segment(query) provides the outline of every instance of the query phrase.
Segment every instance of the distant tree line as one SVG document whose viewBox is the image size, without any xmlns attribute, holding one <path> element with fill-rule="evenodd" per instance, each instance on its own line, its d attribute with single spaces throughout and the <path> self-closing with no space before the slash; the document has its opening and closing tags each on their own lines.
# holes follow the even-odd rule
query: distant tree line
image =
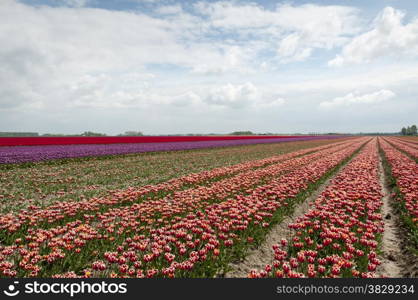
<svg viewBox="0 0 418 300">
<path fill-rule="evenodd" d="M 49 133 L 43 134 L 40 136 L 47 137 L 75 137 L 86 136 L 90 137 L 99 136 L 107 136 L 106 134 L 102 133 L 98 133 L 90 131 L 86 131 L 80 134 L 67 134 L 53 133 L 55 134 Z"/>
<path fill-rule="evenodd" d="M 417 135 L 417 126 L 415 125 L 411 125 L 413 126 L 403 127 L 401 130 L 401 134 L 404 135 Z"/>
<path fill-rule="evenodd" d="M 73 134 L 51 133 L 40 134 L 36 132 L 0 132 L 0 137 L 35 137 L 39 136 L 44 137 L 78 137 L 82 136 L 91 137 L 101 137 L 108 136 L 107 134 L 90 131 L 86 131 L 80 134 Z M 158 136 L 217 136 L 232 135 L 239 136 L 262 135 L 306 135 L 302 133 L 273 133 L 271 132 L 257 133 L 250 131 L 235 131 L 230 133 L 203 133 L 169 134 L 155 135 Z M 330 132 L 326 133 L 310 132 L 308 135 L 399 135 L 399 132 L 385 133 L 381 132 L 369 133 L 362 133 L 364 132 L 349 134 L 351 133 L 342 133 Z M 402 128 L 401 135 L 417 135 L 417 126 L 415 125 Z M 143 132 L 131 130 L 120 134 L 109 136 L 146 136 Z"/>
<path fill-rule="evenodd" d="M 50 133 L 40 134 L 36 132 L 0 132 L 0 137 L 39 137 L 37 136 L 46 137 L 81 137 L 79 136 L 94 137 L 107 136 L 107 134 L 94 132 L 92 131 L 86 131 L 80 134 L 70 134 L 54 133 Z M 126 131 L 125 133 L 117 135 L 118 136 L 143 136 L 144 134 L 140 131 Z"/>
<path fill-rule="evenodd" d="M 254 133 L 250 131 L 236 131 L 229 134 L 230 135 L 254 135 Z"/>
<path fill-rule="evenodd" d="M 123 134 L 119 134 L 118 136 L 143 136 L 144 134 L 140 131 L 127 131 Z"/>
<path fill-rule="evenodd" d="M 397 136 L 399 135 L 399 132 L 358 132 L 360 133 L 347 134 L 347 135 L 364 136 Z"/>
<path fill-rule="evenodd" d="M 38 136 L 40 135 L 36 132 L 0 132 L 0 136 L 3 137 L 33 137 Z"/>
</svg>

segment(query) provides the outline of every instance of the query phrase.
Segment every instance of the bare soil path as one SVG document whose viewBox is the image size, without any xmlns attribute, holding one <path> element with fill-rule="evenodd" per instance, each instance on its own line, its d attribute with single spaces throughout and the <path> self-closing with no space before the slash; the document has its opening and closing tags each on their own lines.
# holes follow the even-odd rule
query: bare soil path
<svg viewBox="0 0 418 300">
<path fill-rule="evenodd" d="M 402 235 L 400 231 L 398 214 L 395 211 L 391 204 L 393 200 L 388 186 L 381 158 L 380 157 L 379 166 L 380 183 L 382 187 L 383 197 L 382 215 L 384 223 L 384 232 L 382 238 L 382 254 L 380 257 L 382 264 L 378 267 L 377 272 L 380 276 L 392 278 L 403 277 L 403 271 L 405 267 L 403 256 L 401 248 L 402 243 L 401 238 Z"/>
<path fill-rule="evenodd" d="M 385 224 L 384 231 L 382 238 L 382 253 L 379 258 L 382 262 L 382 263 L 377 270 L 378 275 L 391 278 L 408 277 L 418 277 L 418 258 L 407 248 L 410 247 L 408 240 L 408 235 L 403 226 L 399 217 L 399 213 L 393 204 L 395 200 L 391 195 L 392 191 L 388 184 L 388 181 L 384 171 L 381 157 L 379 169 L 381 183 L 383 190 L 383 201 L 382 212 L 383 220 Z"/>
</svg>

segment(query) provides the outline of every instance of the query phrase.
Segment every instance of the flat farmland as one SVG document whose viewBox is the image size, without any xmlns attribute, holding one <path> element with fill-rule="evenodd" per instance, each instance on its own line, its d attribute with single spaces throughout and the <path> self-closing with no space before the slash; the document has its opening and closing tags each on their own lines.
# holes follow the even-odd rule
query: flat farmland
<svg viewBox="0 0 418 300">
<path fill-rule="evenodd" d="M 158 277 L 372 277 L 418 277 L 417 255 L 418 237 L 418 193 L 417 140 L 397 137 L 362 137 L 317 138 L 295 141 L 263 143 L 263 139 L 246 145 L 234 144 L 168 151 L 137 153 L 104 155 L 39 157 L 40 148 L 28 152 L 36 154 L 19 161 L 4 160 L 0 167 L 0 277 L 127 277 L 145 278 Z M 21 148 L 49 146 L 0 146 L 0 153 L 23 153 Z M 61 145 L 61 152 L 77 151 L 73 145 Z"/>
</svg>

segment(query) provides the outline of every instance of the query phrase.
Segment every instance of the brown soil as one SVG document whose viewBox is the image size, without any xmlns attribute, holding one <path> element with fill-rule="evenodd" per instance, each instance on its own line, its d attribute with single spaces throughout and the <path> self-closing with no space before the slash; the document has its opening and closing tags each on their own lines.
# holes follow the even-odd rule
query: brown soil
<svg viewBox="0 0 418 300">
<path fill-rule="evenodd" d="M 386 179 L 381 160 L 380 161 L 379 165 L 380 181 L 382 188 L 383 196 L 382 200 L 383 204 L 381 213 L 384 221 L 384 230 L 382 238 L 382 255 L 379 257 L 382 263 L 377 270 L 377 274 L 384 277 L 395 278 L 402 277 L 402 271 L 404 268 L 404 263 L 402 257 L 400 234 L 398 225 L 399 223 L 398 217 L 390 203 L 393 200 L 390 196 L 390 192 L 386 183 Z"/>
</svg>

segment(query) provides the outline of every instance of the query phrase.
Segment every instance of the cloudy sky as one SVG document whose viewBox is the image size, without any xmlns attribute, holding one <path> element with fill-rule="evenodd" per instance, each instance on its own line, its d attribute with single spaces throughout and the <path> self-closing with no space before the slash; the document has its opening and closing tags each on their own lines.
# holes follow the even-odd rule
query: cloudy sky
<svg viewBox="0 0 418 300">
<path fill-rule="evenodd" d="M 343 132 L 398 131 L 403 126 L 418 122 L 418 0 L 396 0 L 248 1 L 103 0 L 0 0 L 0 131 L 25 131 L 73 133 L 89 130 L 114 134 L 130 130 L 140 130 L 147 134 L 230 132 L 237 130 L 251 130 L 257 132 Z"/>
</svg>

